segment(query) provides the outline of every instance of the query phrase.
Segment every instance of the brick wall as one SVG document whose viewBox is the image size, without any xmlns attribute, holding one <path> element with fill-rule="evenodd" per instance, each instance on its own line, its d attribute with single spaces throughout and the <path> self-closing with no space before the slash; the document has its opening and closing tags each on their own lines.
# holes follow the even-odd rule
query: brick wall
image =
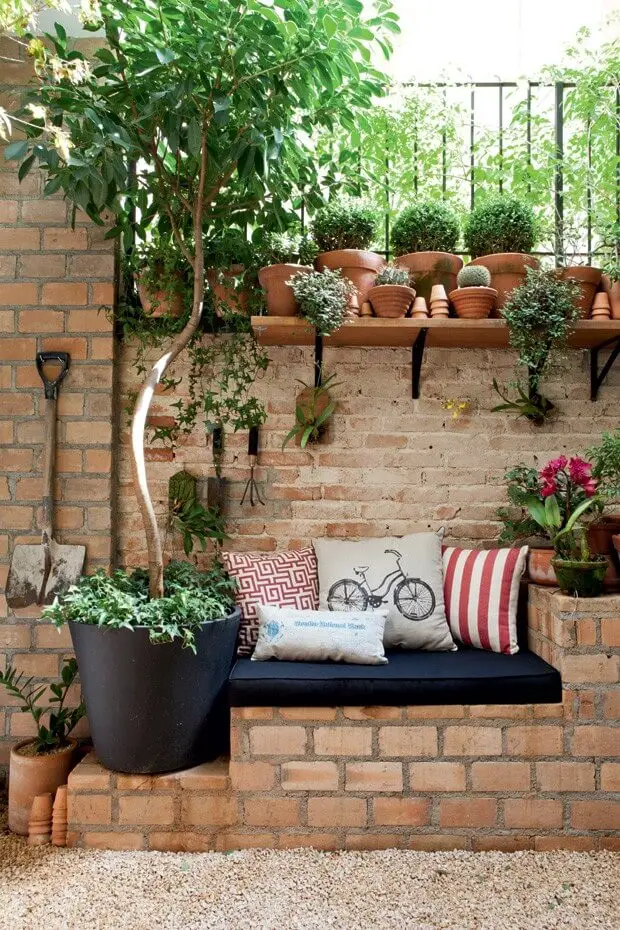
<svg viewBox="0 0 620 930">
<path fill-rule="evenodd" d="M 109 565 L 111 548 L 113 368 L 113 343 L 111 326 L 100 307 L 114 303 L 114 246 L 79 212 L 72 229 L 70 210 L 59 195 L 43 199 L 41 176 L 34 172 L 19 184 L 14 163 L 7 163 L 0 152 L 0 592 L 3 591 L 14 544 L 39 541 L 44 402 L 42 386 L 34 364 L 37 350 L 63 350 L 71 355 L 71 370 L 59 390 L 55 538 L 63 543 L 81 543 L 87 546 L 87 570 Z M 37 608 L 8 612 L 5 597 L 0 593 L 0 663 L 10 662 L 41 681 L 56 677 L 70 644 L 68 633 L 37 622 Z M 0 694 L 0 765 L 6 762 L 10 744 L 31 734 L 32 722 L 1 689 Z M 29 66 L 3 64 L 0 74 L 0 105 L 14 105 L 29 74 Z"/>
</svg>

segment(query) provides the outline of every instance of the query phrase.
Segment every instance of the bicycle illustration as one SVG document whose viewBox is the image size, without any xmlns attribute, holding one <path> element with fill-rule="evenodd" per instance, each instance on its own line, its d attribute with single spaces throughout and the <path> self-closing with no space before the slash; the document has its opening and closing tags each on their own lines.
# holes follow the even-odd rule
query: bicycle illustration
<svg viewBox="0 0 620 930">
<path fill-rule="evenodd" d="M 368 566 L 360 566 L 354 569 L 355 574 L 362 580 L 342 579 L 334 583 L 330 589 L 327 598 L 329 609 L 345 611 L 375 609 L 388 602 L 388 596 L 394 585 L 393 600 L 398 611 L 409 620 L 421 621 L 428 618 L 433 613 L 436 603 L 434 594 L 430 586 L 423 580 L 405 575 L 401 564 L 402 554 L 396 550 L 389 549 L 384 552 L 396 556 L 397 568 L 392 572 L 387 574 L 381 583 L 375 588 L 371 588 L 367 579 Z"/>
</svg>

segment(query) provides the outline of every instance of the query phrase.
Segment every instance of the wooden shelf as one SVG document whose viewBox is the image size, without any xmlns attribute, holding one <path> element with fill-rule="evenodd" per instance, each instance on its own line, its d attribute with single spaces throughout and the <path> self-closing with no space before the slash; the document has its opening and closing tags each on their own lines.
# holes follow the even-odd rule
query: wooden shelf
<svg viewBox="0 0 620 930">
<path fill-rule="evenodd" d="M 422 320 L 365 318 L 348 322 L 330 336 L 324 339 L 325 346 L 374 347 L 412 347 L 422 330 L 427 330 L 426 347 L 440 347 L 504 349 L 509 347 L 508 327 L 504 320 L 496 319 L 470 320 L 448 319 L 430 319 Z M 252 327 L 260 343 L 265 346 L 288 345 L 309 346 L 315 343 L 315 329 L 299 317 L 254 316 L 252 320 Z M 607 340 L 620 337 L 620 320 L 586 320 L 577 322 L 568 342 L 572 348 L 591 349 L 599 346 Z"/>
</svg>

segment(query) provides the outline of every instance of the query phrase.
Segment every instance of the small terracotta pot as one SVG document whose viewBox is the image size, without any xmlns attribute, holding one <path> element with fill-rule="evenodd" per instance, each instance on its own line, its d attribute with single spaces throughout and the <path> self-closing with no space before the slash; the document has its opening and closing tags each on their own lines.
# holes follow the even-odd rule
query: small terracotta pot
<svg viewBox="0 0 620 930">
<path fill-rule="evenodd" d="M 183 295 L 179 292 L 174 292 L 171 294 L 165 291 L 154 291 L 145 286 L 141 281 L 140 277 L 136 275 L 136 282 L 139 296 L 142 307 L 145 313 L 154 318 L 159 318 L 166 316 L 177 318 L 181 316 L 183 312 Z"/>
<path fill-rule="evenodd" d="M 368 292 L 368 298 L 377 317 L 382 318 L 401 318 L 406 316 L 416 296 L 416 291 L 408 286 L 402 285 L 389 284 L 372 287 Z"/>
<path fill-rule="evenodd" d="M 554 550 L 550 548 L 534 548 L 530 547 L 528 554 L 527 570 L 530 581 L 534 584 L 557 587 L 558 583 L 551 561 L 554 557 Z"/>
<path fill-rule="evenodd" d="M 69 773 L 77 762 L 77 743 L 72 738 L 68 740 L 69 745 L 62 751 L 50 754 L 29 756 L 21 754 L 19 750 L 32 743 L 30 739 L 19 743 L 12 748 L 10 756 L 8 814 L 9 830 L 25 837 L 28 833 L 28 825 L 33 801 L 36 796 L 49 792 L 54 795 L 59 786 L 67 783 Z"/>
<path fill-rule="evenodd" d="M 248 291 L 238 286 L 238 280 L 243 274 L 245 270 L 244 265 L 236 264 L 227 269 L 217 269 L 213 268 L 206 271 L 206 277 L 215 298 L 215 311 L 217 316 L 222 317 L 225 310 L 234 313 L 245 312 L 247 308 L 248 296 Z"/>
<path fill-rule="evenodd" d="M 427 302 L 430 300 L 432 287 L 436 285 L 443 285 L 447 293 L 457 287 L 457 274 L 463 266 L 463 261 L 460 257 L 450 253 L 426 251 L 409 253 L 396 258 L 395 263 L 400 267 L 407 269 L 412 277 L 418 297 L 424 297 Z"/>
<path fill-rule="evenodd" d="M 615 320 L 620 320 L 620 281 L 612 282 L 608 275 L 602 275 L 601 279 L 603 288 L 609 297 L 611 308 L 611 318 Z"/>
<path fill-rule="evenodd" d="M 457 317 L 465 319 L 481 319 L 488 318 L 495 305 L 497 298 L 497 290 L 491 287 L 475 286 L 471 287 L 458 288 L 449 293 L 449 299 L 453 306 Z"/>
<path fill-rule="evenodd" d="M 316 266 L 319 271 L 326 269 L 338 270 L 353 283 L 357 290 L 357 296 L 352 299 L 351 307 L 358 316 L 360 309 L 368 297 L 368 292 L 373 286 L 377 275 L 385 265 L 385 261 L 382 256 L 370 251 L 350 249 L 345 249 L 321 253 L 317 256 Z"/>
<path fill-rule="evenodd" d="M 277 264 L 263 267 L 258 273 L 259 282 L 265 293 L 266 297 L 267 314 L 277 316 L 298 316 L 298 308 L 293 290 L 287 282 L 296 274 L 306 274 L 312 271 L 311 267 L 292 264 Z"/>
<path fill-rule="evenodd" d="M 412 311 L 412 318 L 417 319 L 427 318 L 430 316 L 425 298 L 421 297 L 416 297 L 413 304 Z"/>
<path fill-rule="evenodd" d="M 482 256 L 471 261 L 470 265 L 484 265 L 491 274 L 491 286 L 497 290 L 497 308 L 503 307 L 510 293 L 525 281 L 527 267 L 538 268 L 540 263 L 535 257 L 522 253 L 502 253 Z"/>
<path fill-rule="evenodd" d="M 596 291 L 600 283 L 602 274 L 600 269 L 590 266 L 571 266 L 559 269 L 561 280 L 569 280 L 573 281 L 578 285 L 579 291 L 575 301 L 584 319 L 589 317 Z"/>
<path fill-rule="evenodd" d="M 595 294 L 594 300 L 592 305 L 591 316 L 592 319 L 611 319 L 611 306 L 609 296 L 605 291 L 600 291 Z"/>
</svg>

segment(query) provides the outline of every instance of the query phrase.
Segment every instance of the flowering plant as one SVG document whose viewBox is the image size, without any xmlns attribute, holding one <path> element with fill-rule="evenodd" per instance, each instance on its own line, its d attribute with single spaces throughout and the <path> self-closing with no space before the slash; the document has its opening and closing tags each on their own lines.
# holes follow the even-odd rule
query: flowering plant
<svg viewBox="0 0 620 930">
<path fill-rule="evenodd" d="M 531 517 L 550 539 L 558 556 L 562 558 L 581 561 L 589 561 L 590 557 L 585 529 L 580 519 L 587 511 L 602 503 L 598 493 L 598 482 L 592 475 L 593 464 L 577 456 L 569 459 L 563 455 L 548 462 L 538 473 L 538 490 L 524 497 L 524 504 Z"/>
</svg>

